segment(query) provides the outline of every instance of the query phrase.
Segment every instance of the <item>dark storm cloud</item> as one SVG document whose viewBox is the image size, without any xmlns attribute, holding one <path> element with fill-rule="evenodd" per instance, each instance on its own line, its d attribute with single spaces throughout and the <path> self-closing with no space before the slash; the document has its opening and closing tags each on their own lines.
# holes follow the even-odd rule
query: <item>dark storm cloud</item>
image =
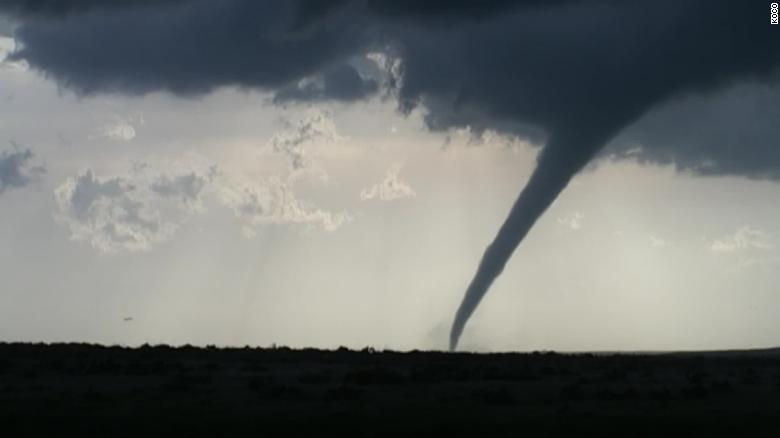
<svg viewBox="0 0 780 438">
<path fill-rule="evenodd" d="M 36 166 L 32 165 L 32 160 L 34 155 L 29 149 L 21 150 L 17 148 L 12 151 L 0 151 L 0 195 L 8 189 L 22 187 L 28 184 L 40 176 L 44 171 L 43 166 Z"/>
<path fill-rule="evenodd" d="M 78 14 L 97 9 L 111 9 L 133 7 L 158 7 L 170 3 L 185 2 L 190 0 L 3 0 L 0 4 L 0 11 L 8 14 L 26 17 L 55 17 L 59 17 L 71 14 Z"/>
<path fill-rule="evenodd" d="M 662 105 L 652 110 L 615 138 L 606 148 L 605 153 L 614 157 L 634 159 L 643 162 L 670 164 L 680 170 L 706 176 L 729 175 L 760 179 L 780 180 L 780 142 L 778 134 L 778 121 L 780 117 L 780 84 L 740 84 L 716 94 L 704 95 L 690 95 Z"/>
<path fill-rule="evenodd" d="M 15 57 L 26 59 L 31 65 L 81 93 L 108 91 L 131 93 L 145 93 L 158 90 L 168 90 L 180 94 L 203 94 L 219 86 L 236 86 L 275 89 L 289 86 L 297 80 L 320 73 L 342 63 L 348 57 L 362 50 L 366 40 L 362 35 L 364 29 L 351 21 L 346 13 L 330 13 L 327 20 L 301 25 L 300 5 L 286 0 L 270 1 L 232 0 L 216 2 L 208 0 L 191 0 L 155 8 L 145 7 L 97 8 L 86 13 L 69 15 L 58 19 L 31 19 L 22 23 L 15 33 L 23 46 Z"/>
<path fill-rule="evenodd" d="M 15 26 L 14 21 L 7 17 L 0 15 L 0 37 L 8 37 L 12 36 Z"/>
<path fill-rule="evenodd" d="M 780 176 L 780 157 L 766 149 L 773 141 L 764 137 L 722 141 L 721 136 L 692 135 L 680 124 L 667 126 L 649 111 L 667 102 L 699 98 L 739 83 L 776 83 L 780 52 L 777 30 L 767 23 L 767 6 L 765 1 L 556 1 L 423 2 L 379 0 L 316 2 L 226 0 L 221 2 L 194 0 L 171 7 L 104 9 L 54 20 L 28 20 L 15 33 L 23 45 L 15 57 L 27 59 L 30 65 L 81 92 L 116 91 L 137 93 L 166 89 L 178 93 L 202 93 L 224 84 L 278 90 L 277 100 L 359 99 L 366 96 L 363 78 L 342 66 L 372 51 L 401 59 L 400 80 L 391 82 L 403 112 L 422 107 L 431 130 L 467 126 L 478 132 L 489 128 L 506 134 L 529 136 L 543 145 L 535 170 L 493 243 L 488 248 L 453 323 L 451 346 L 455 346 L 468 318 L 528 231 L 575 174 L 600 153 L 612 156 L 627 155 L 626 149 L 602 150 L 618 133 L 641 143 L 642 149 L 632 155 L 648 161 L 673 162 L 681 168 L 716 174 L 729 173 L 772 178 Z M 764 102 L 771 115 L 780 114 L 777 101 Z M 688 119 L 707 124 L 706 117 L 687 112 Z M 759 168 L 753 157 L 763 157 Z M 691 138 L 711 140 L 696 143 Z"/>
<path fill-rule="evenodd" d="M 698 91 L 760 76 L 777 63 L 777 43 L 765 18 L 765 5 L 760 2 L 541 1 L 429 2 L 366 0 L 362 1 L 132 0 L 105 2 L 96 0 L 38 1 L 7 0 L 0 9 L 42 13 L 69 12 L 58 19 L 28 19 L 17 32 L 23 47 L 16 56 L 79 92 L 117 91 L 137 94 L 164 89 L 183 94 L 208 92 L 216 87 L 230 85 L 276 90 L 276 102 L 308 100 L 356 100 L 375 93 L 378 80 L 360 75 L 348 61 L 368 51 L 390 49 L 403 60 L 403 81 L 398 93 L 403 108 L 425 107 L 429 126 L 434 129 L 465 126 L 528 136 L 541 144 L 550 133 L 572 126 L 593 123 L 617 124 L 616 131 L 654 105 L 682 92 Z M 668 161 L 675 154 L 657 153 L 646 158 Z"/>
</svg>

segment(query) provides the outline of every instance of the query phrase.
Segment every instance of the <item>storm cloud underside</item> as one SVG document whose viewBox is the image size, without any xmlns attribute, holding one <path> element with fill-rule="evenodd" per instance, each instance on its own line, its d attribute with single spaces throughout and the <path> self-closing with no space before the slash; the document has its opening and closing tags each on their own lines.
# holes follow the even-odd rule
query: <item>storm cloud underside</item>
<svg viewBox="0 0 780 438">
<path fill-rule="evenodd" d="M 698 173 L 779 179 L 780 155 L 764 153 L 776 144 L 765 136 L 747 137 L 745 142 L 722 136 L 704 136 L 708 142 L 692 141 L 680 125 L 666 129 L 652 110 L 681 102 L 702 102 L 715 92 L 777 86 L 780 51 L 766 18 L 766 2 L 701 1 L 679 2 L 634 1 L 484 2 L 404 2 L 362 1 L 308 2 L 228 0 L 216 3 L 204 0 L 156 1 L 154 5 L 131 1 L 117 2 L 111 7 L 73 0 L 56 7 L 20 1 L 1 6 L 21 22 L 15 33 L 21 47 L 13 56 L 79 93 L 119 92 L 137 95 L 161 90 L 187 96 L 199 95 L 223 86 L 252 87 L 276 93 L 275 102 L 365 99 L 382 91 L 397 98 L 401 112 L 421 109 L 430 130 L 469 127 L 474 133 L 489 130 L 527 138 L 541 146 L 537 166 L 493 242 L 489 246 L 459 308 L 451 331 L 450 348 L 455 348 L 465 324 L 520 242 L 575 174 L 596 157 L 606 155 L 673 164 Z M 386 80 L 361 67 L 375 52 L 400 61 L 399 77 Z M 766 107 L 770 114 L 779 114 L 778 101 L 761 99 L 762 94 L 745 92 L 731 98 Z M 709 116 L 678 109 L 692 119 Z M 631 139 L 643 142 L 637 150 Z"/>
</svg>

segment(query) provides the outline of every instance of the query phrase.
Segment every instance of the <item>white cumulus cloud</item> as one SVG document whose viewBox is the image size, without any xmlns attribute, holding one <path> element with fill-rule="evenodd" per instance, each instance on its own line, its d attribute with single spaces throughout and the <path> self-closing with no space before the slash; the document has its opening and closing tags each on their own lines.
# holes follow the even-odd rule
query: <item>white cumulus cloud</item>
<svg viewBox="0 0 780 438">
<path fill-rule="evenodd" d="M 54 190 L 58 208 L 56 215 L 58 220 L 68 226 L 73 240 L 87 242 L 100 252 L 109 253 L 150 250 L 152 246 L 170 238 L 191 213 L 199 210 L 201 195 L 213 177 L 212 173 L 195 170 L 182 171 L 174 166 L 163 172 L 154 172 L 147 163 L 138 163 L 125 175 L 101 178 L 91 169 L 86 169 L 78 175 L 68 178 Z"/>
<path fill-rule="evenodd" d="M 250 181 L 244 178 L 225 178 L 219 183 L 218 196 L 223 203 L 232 209 L 235 215 L 241 223 L 246 237 L 252 237 L 256 235 L 258 227 L 271 224 L 278 225 L 293 225 L 302 226 L 306 229 L 320 228 L 331 233 L 353 219 L 347 212 L 333 212 L 324 210 L 297 198 L 289 185 L 277 178 L 271 178 L 259 181 Z"/>
<path fill-rule="evenodd" d="M 103 125 L 96 129 L 94 133 L 88 138 L 93 139 L 106 139 L 114 141 L 131 141 L 137 136 L 136 127 L 144 124 L 144 120 L 142 115 L 138 115 L 136 116 L 126 117 L 114 116 L 112 121 Z"/>
<path fill-rule="evenodd" d="M 715 252 L 733 252 L 745 250 L 772 250 L 771 236 L 767 233 L 761 230 L 756 229 L 749 226 L 743 226 L 734 233 L 712 241 L 710 249 Z"/>
<path fill-rule="evenodd" d="M 99 251 L 109 253 L 125 250 L 132 251 L 147 250 L 155 243 L 166 240 L 175 230 L 176 224 L 162 221 L 159 210 L 153 207 L 147 192 L 125 177 L 99 178 L 90 168 L 78 175 L 69 178 L 54 190 L 58 208 L 58 219 L 69 226 L 72 239 L 79 241 L 86 241 Z"/>
<path fill-rule="evenodd" d="M 671 246 L 670 242 L 656 235 L 652 234 L 648 236 L 650 242 L 650 246 L 656 248 L 663 248 Z"/>
<path fill-rule="evenodd" d="M 307 147 L 317 142 L 333 143 L 342 140 L 330 112 L 326 110 L 315 108 L 309 108 L 299 120 L 284 120 L 284 128 L 275 133 L 268 142 L 268 146 L 272 152 L 286 157 L 292 170 L 296 171 L 308 168 L 311 164 Z"/>
<path fill-rule="evenodd" d="M 375 199 L 386 201 L 415 197 L 416 193 L 409 184 L 403 181 L 399 177 L 400 171 L 402 167 L 399 163 L 390 167 L 387 172 L 384 179 L 378 183 L 370 187 L 363 189 L 360 193 L 360 198 L 365 201 Z"/>
<path fill-rule="evenodd" d="M 0 70 L 4 69 L 16 71 L 27 71 L 29 68 L 28 62 L 24 60 L 18 61 L 11 61 L 7 59 L 9 55 L 15 51 L 16 47 L 16 43 L 14 39 L 10 37 L 0 35 Z"/>
</svg>

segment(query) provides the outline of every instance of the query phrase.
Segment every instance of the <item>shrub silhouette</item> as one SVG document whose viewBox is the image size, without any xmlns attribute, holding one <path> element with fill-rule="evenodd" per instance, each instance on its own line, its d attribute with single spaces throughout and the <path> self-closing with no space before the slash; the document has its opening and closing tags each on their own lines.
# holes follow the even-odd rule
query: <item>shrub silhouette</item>
<svg viewBox="0 0 780 438">
<path fill-rule="evenodd" d="M 515 405 L 517 401 L 511 392 L 506 387 L 492 387 L 490 388 L 482 388 L 472 392 L 472 398 L 479 400 L 490 406 L 508 406 Z"/>
<path fill-rule="evenodd" d="M 310 384 L 323 384 L 328 383 L 332 381 L 332 376 L 323 370 L 319 372 L 305 372 L 299 375 L 297 379 L 299 383 Z"/>
<path fill-rule="evenodd" d="M 373 368 L 358 369 L 351 372 L 345 376 L 344 381 L 360 385 L 393 385 L 402 383 L 404 379 L 400 373 L 384 367 L 371 367 Z"/>
<path fill-rule="evenodd" d="M 342 384 L 325 392 L 324 397 L 324 401 L 355 401 L 361 399 L 363 392 L 359 389 L 355 387 L 350 385 L 346 385 Z"/>
</svg>

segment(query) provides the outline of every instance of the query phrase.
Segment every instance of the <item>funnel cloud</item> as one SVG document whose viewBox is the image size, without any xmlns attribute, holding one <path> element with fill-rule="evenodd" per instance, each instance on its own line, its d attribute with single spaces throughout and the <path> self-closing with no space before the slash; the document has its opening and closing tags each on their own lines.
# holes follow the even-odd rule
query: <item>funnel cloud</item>
<svg viewBox="0 0 780 438">
<path fill-rule="evenodd" d="M 460 337 L 468 320 L 496 278 L 500 275 L 511 255 L 530 230 L 536 221 L 553 202 L 575 174 L 585 166 L 599 149 L 604 140 L 602 136 L 591 137 L 584 135 L 571 138 L 562 135 L 552 137 L 541 154 L 537 167 L 512 207 L 509 214 L 492 243 L 488 247 L 458 309 L 451 329 L 449 346 L 452 351 L 456 348 Z M 567 147 L 570 142 L 581 146 L 575 149 Z M 573 149 L 579 153 L 568 153 Z"/>
</svg>

